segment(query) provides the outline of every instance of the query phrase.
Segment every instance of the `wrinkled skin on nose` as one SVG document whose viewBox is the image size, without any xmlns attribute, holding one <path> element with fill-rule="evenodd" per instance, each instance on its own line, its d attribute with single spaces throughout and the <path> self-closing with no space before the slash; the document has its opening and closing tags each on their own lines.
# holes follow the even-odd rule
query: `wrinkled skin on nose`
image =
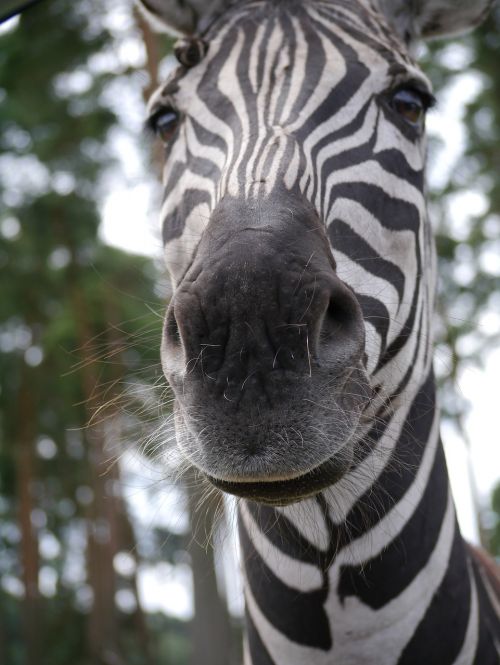
<svg viewBox="0 0 500 665">
<path fill-rule="evenodd" d="M 184 452 L 215 484 L 226 491 L 272 503 L 286 503 L 317 491 L 345 472 L 351 462 L 357 425 L 370 391 L 363 368 L 364 330 L 362 315 L 354 294 L 336 275 L 333 257 L 323 228 L 311 206 L 293 201 L 240 202 L 227 198 L 215 209 L 191 264 L 178 287 L 167 314 L 163 352 L 164 368 L 176 395 L 176 421 L 179 443 Z"/>
</svg>

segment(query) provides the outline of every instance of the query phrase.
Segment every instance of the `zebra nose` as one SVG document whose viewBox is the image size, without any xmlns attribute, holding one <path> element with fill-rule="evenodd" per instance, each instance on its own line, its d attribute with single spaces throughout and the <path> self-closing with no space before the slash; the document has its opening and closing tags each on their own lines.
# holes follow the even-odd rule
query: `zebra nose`
<svg viewBox="0 0 500 665">
<path fill-rule="evenodd" d="M 333 371 L 340 372 L 361 359 L 364 348 L 364 328 L 361 310 L 354 294 L 334 272 L 311 273 L 307 284 L 297 287 L 297 275 L 271 274 L 267 271 L 256 270 L 255 274 L 212 274 L 206 279 L 197 278 L 197 288 L 183 288 L 174 298 L 167 312 L 165 328 L 165 347 L 168 355 L 178 363 L 182 356 L 186 372 L 195 373 L 197 369 L 203 376 L 214 379 L 222 374 L 222 384 L 249 385 L 261 381 L 255 375 L 265 376 L 276 370 L 289 370 L 302 375 L 310 374 L 316 365 L 327 366 Z"/>
<path fill-rule="evenodd" d="M 310 206 L 288 198 L 286 207 L 281 199 L 260 204 L 255 209 L 234 201 L 221 201 L 201 238 L 191 265 L 178 285 L 167 313 L 163 357 L 167 378 L 190 374 L 194 381 L 201 378 L 225 388 L 230 384 L 248 389 L 254 383 L 266 387 L 268 382 L 283 376 L 278 370 L 288 370 L 296 377 L 309 376 L 316 365 L 338 375 L 361 360 L 364 349 L 364 325 L 360 307 L 353 291 L 340 279 L 324 228 Z"/>
</svg>

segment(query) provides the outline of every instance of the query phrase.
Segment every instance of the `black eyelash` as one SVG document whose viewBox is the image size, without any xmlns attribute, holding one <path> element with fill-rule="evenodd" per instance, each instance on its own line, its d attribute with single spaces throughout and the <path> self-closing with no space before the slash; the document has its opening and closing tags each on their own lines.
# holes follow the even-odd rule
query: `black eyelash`
<svg viewBox="0 0 500 665">
<path fill-rule="evenodd" d="M 435 107 L 437 103 L 436 97 L 426 90 L 424 90 L 421 88 L 413 88 L 414 91 L 419 94 L 423 101 L 425 109 L 429 110 Z"/>
<path fill-rule="evenodd" d="M 164 113 L 169 111 L 176 112 L 170 107 L 159 107 L 145 120 L 144 124 L 143 131 L 147 134 L 154 137 L 157 135 L 157 122 L 160 116 Z"/>
<path fill-rule="evenodd" d="M 400 84 L 397 88 L 393 90 L 393 94 L 401 90 L 409 90 L 419 95 L 423 102 L 426 111 L 436 106 L 437 100 L 435 96 L 425 87 L 419 81 L 413 80 L 408 81 Z"/>
<path fill-rule="evenodd" d="M 163 143 L 166 146 L 174 136 L 179 125 L 180 119 L 180 114 L 173 107 L 164 105 L 158 108 L 156 112 L 152 113 L 146 122 L 146 126 L 148 131 L 153 134 L 155 138 L 158 137 Z"/>
</svg>

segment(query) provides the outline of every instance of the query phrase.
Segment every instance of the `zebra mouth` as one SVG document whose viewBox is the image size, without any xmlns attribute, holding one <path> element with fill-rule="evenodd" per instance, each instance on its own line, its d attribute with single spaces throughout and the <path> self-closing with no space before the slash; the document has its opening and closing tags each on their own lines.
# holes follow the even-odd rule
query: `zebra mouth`
<svg viewBox="0 0 500 665">
<path fill-rule="evenodd" d="M 207 475 L 208 480 L 219 490 L 232 495 L 259 503 L 276 506 L 284 506 L 301 501 L 317 494 L 331 485 L 342 477 L 347 469 L 345 465 L 340 464 L 338 459 L 331 458 L 317 467 L 295 478 L 275 481 L 256 481 L 246 482 L 226 481 Z"/>
</svg>

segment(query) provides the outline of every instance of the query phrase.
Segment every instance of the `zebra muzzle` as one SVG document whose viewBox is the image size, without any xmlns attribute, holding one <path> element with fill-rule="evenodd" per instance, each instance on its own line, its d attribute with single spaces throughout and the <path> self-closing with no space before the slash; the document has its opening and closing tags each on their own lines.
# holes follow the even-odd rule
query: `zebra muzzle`
<svg viewBox="0 0 500 665">
<path fill-rule="evenodd" d="M 173 388 L 183 426 L 177 438 L 185 454 L 222 490 L 269 503 L 303 499 L 307 487 L 315 493 L 341 475 L 352 459 L 351 443 L 367 396 L 367 379 L 363 370 L 364 326 L 361 310 L 353 292 L 339 279 L 323 227 L 307 206 L 272 206 L 264 216 L 261 204 L 257 218 L 248 208 L 235 210 L 232 202 L 214 215 L 203 236 L 195 256 L 170 305 L 166 318 L 163 357 L 165 372 Z"/>
</svg>

